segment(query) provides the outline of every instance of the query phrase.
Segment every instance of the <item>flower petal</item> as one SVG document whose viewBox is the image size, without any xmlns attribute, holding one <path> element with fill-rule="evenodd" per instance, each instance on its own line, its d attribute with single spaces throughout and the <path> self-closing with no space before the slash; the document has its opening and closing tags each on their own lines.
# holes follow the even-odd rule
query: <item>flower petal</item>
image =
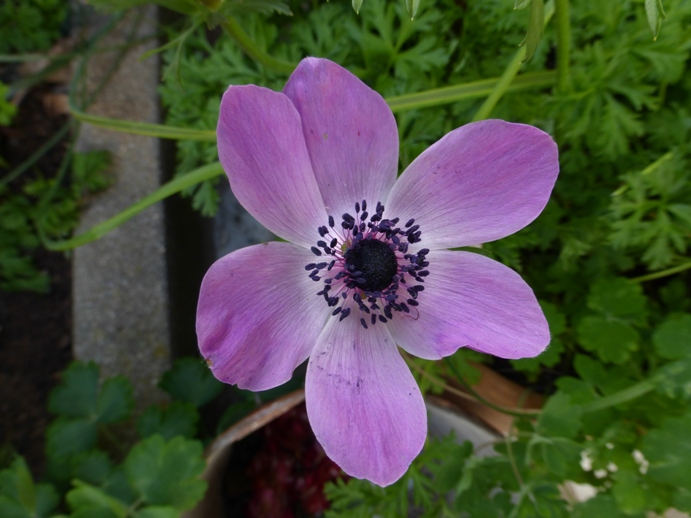
<svg viewBox="0 0 691 518">
<path fill-rule="evenodd" d="M 327 219 L 323 201 L 312 169 L 302 133 L 300 117 L 290 100 L 283 94 L 252 85 L 242 86 L 230 86 L 223 97 L 217 129 L 218 149 L 220 160 L 228 176 L 233 192 L 242 205 L 260 222 L 279 237 L 310 248 L 318 238 L 317 228 L 326 223 Z"/>
<path fill-rule="evenodd" d="M 538 216 L 548 201 L 559 170 L 557 146 L 550 136 L 535 127 L 496 120 L 488 120 L 466 125 L 451 132 L 421 154 L 404 172 L 393 188 L 386 204 L 388 217 L 399 217 L 403 222 L 414 217 L 422 232 L 422 246 L 434 249 L 458 247 L 493 241 L 511 234 L 526 226 Z"/>
<path fill-rule="evenodd" d="M 304 266 L 315 259 L 309 251 L 288 243 L 272 242 L 240 249 L 216 261 L 208 271 L 202 283 L 197 312 L 197 332 L 200 350 L 218 380 L 251 390 L 265 390 L 279 385 L 289 380 L 294 369 L 308 357 L 324 325 L 329 309 L 321 297 L 316 296 L 319 286 L 309 279 Z"/>
<path fill-rule="evenodd" d="M 308 58 L 301 61 L 284 88 L 284 92 L 296 106 L 302 121 L 302 128 L 316 178 L 329 213 L 337 217 L 346 212 L 352 212 L 355 203 L 365 198 L 373 208 L 379 200 L 383 202 L 396 179 L 398 163 L 398 135 L 396 123 L 391 111 L 382 97 L 345 69 L 326 59 Z"/>
<path fill-rule="evenodd" d="M 516 272 L 496 261 L 475 253 L 437 250 L 428 254 L 430 276 L 425 278 L 425 288 L 418 298 L 418 318 L 394 312 L 394 319 L 387 324 L 398 345 L 413 355 L 428 359 L 437 359 L 452 354 L 459 348 L 464 346 L 500 357 L 514 359 L 537 356 L 546 348 L 550 341 L 548 324 L 532 290 Z"/>
<path fill-rule="evenodd" d="M 351 476 L 368 479 L 382 486 L 393 483 L 403 475 L 416 455 L 421 451 L 426 437 L 426 410 L 417 384 L 399 353 L 387 328 L 380 324 L 364 329 L 355 314 L 341 321 L 334 317 L 329 320 L 309 361 L 306 380 L 306 400 L 308 416 L 314 433 L 329 457 Z"/>
</svg>

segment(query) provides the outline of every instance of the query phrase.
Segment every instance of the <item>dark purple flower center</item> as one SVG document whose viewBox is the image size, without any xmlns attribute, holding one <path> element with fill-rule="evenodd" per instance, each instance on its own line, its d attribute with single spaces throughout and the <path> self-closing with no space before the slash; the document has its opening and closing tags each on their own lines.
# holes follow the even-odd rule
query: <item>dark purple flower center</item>
<svg viewBox="0 0 691 518">
<path fill-rule="evenodd" d="M 400 218 L 383 219 L 384 206 L 378 202 L 375 211 L 371 216 L 367 211 L 367 204 L 365 200 L 355 204 L 355 216 L 347 213 L 342 215 L 342 220 L 338 228 L 333 217 L 329 216 L 328 226 L 319 227 L 318 231 L 321 238 L 310 250 L 319 257 L 332 256 L 329 261 L 305 265 L 312 281 L 323 282 L 323 287 L 316 295 L 323 296 L 328 306 L 335 307 L 331 314 L 342 320 L 350 315 L 353 310 L 359 310 L 361 324 L 365 329 L 379 321 L 384 323 L 393 317 L 393 311 L 408 313 L 418 305 L 418 294 L 424 290 L 424 278 L 429 274 L 427 256 L 429 249 L 422 249 L 409 254 L 409 246 L 421 242 L 419 227 L 412 218 L 401 228 L 397 226 Z"/>
</svg>

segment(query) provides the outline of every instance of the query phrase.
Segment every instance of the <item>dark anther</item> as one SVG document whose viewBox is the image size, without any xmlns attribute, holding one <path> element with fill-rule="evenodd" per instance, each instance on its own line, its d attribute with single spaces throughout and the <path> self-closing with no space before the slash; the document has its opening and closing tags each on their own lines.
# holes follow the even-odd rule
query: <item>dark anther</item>
<svg viewBox="0 0 691 518">
<path fill-rule="evenodd" d="M 314 247 L 311 247 L 311 250 L 315 255 L 320 256 L 322 255 L 321 251 L 316 247 L 312 246 Z"/>
<path fill-rule="evenodd" d="M 329 225 L 332 229 L 335 225 L 335 221 L 333 217 L 334 216 L 329 215 L 328 220 Z"/>
<path fill-rule="evenodd" d="M 351 310 L 350 308 L 347 308 L 341 312 L 341 317 L 340 315 L 339 321 L 341 321 L 349 315 Z"/>
<path fill-rule="evenodd" d="M 329 247 L 331 248 L 335 248 L 337 244 L 338 241 L 337 238 L 335 238 L 330 242 Z"/>
<path fill-rule="evenodd" d="M 363 317 L 362 319 L 361 317 L 360 322 L 365 329 L 367 329 L 367 325 Z"/>
<path fill-rule="evenodd" d="M 377 321 L 377 315 L 373 314 L 371 316 L 371 325 L 375 325 Z"/>
<path fill-rule="evenodd" d="M 320 236 L 323 237 L 328 233 L 328 229 L 324 226 L 320 227 L 319 227 L 318 231 L 319 231 Z"/>
<path fill-rule="evenodd" d="M 360 205 L 357 201 L 355 204 L 355 212 L 358 213 L 360 212 Z"/>
<path fill-rule="evenodd" d="M 305 266 L 305 270 L 307 270 L 307 271 L 315 269 L 317 267 L 315 263 L 310 263 Z"/>
<path fill-rule="evenodd" d="M 419 304 L 420 303 L 415 300 L 411 299 L 408 299 L 407 302 L 409 305 L 414 306 L 418 306 Z"/>
<path fill-rule="evenodd" d="M 404 226 L 407 228 L 414 224 L 414 220 L 415 222 L 414 218 L 410 218 L 412 219 L 408 220 Z"/>
<path fill-rule="evenodd" d="M 362 204 L 362 210 L 365 211 L 367 207 L 367 203 L 366 200 L 362 200 L 361 206 Z"/>
<path fill-rule="evenodd" d="M 380 315 L 378 316 L 379 320 L 383 323 L 386 323 L 387 322 L 387 318 L 383 317 L 385 316 Z"/>
<path fill-rule="evenodd" d="M 335 309 L 332 313 L 332 316 L 334 316 L 341 312 L 342 308 L 342 307 L 339 306 L 339 307 Z"/>
</svg>

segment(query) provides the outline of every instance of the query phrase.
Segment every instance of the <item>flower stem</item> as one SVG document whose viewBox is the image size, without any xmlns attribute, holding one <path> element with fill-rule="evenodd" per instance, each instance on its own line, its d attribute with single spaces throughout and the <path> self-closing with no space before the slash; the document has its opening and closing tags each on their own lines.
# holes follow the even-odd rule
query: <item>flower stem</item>
<svg viewBox="0 0 691 518">
<path fill-rule="evenodd" d="M 561 93 L 568 93 L 571 89 L 570 62 L 571 32 L 570 28 L 569 7 L 569 0 L 555 0 L 556 29 L 557 45 L 556 60 L 557 58 L 557 90 Z"/>
<path fill-rule="evenodd" d="M 474 390 L 448 358 L 445 358 L 445 361 L 461 385 L 479 402 L 493 409 L 502 413 L 516 417 L 534 417 L 540 414 L 541 410 L 537 409 L 520 409 L 508 408 L 494 404 L 483 397 Z"/>
<path fill-rule="evenodd" d="M 518 49 L 491 93 L 486 99 L 480 108 L 475 114 L 472 120 L 474 122 L 487 119 L 491 113 L 508 89 L 523 64 L 526 53 L 526 47 L 523 46 Z M 547 24 L 554 13 L 554 4 L 551 0 L 545 7 L 545 24 Z"/>
<path fill-rule="evenodd" d="M 630 282 L 639 283 L 657 279 L 676 274 L 686 270 L 691 269 L 691 260 L 674 267 L 656 272 L 642 276 L 629 279 Z"/>
<path fill-rule="evenodd" d="M 619 391 L 608 396 L 603 397 L 592 402 L 581 406 L 583 412 L 585 413 L 604 409 L 627 402 L 642 396 L 654 390 L 659 380 L 656 376 L 650 378 Z"/>
<path fill-rule="evenodd" d="M 231 18 L 229 18 L 220 24 L 223 29 L 238 45 L 247 55 L 266 68 L 289 75 L 293 72 L 297 65 L 274 58 L 266 53 L 255 44 L 249 36 L 245 33 L 237 22 Z"/>
<path fill-rule="evenodd" d="M 490 95 L 496 87 L 501 78 L 490 78 L 481 80 L 407 94 L 387 98 L 386 102 L 394 113 L 410 110 L 441 105 L 462 100 L 475 99 Z M 506 88 L 506 92 L 520 91 L 535 88 L 549 87 L 555 83 L 556 75 L 553 71 L 542 71 L 524 74 L 516 77 L 511 80 Z"/>
<path fill-rule="evenodd" d="M 187 173 L 168 182 L 151 194 L 143 198 L 115 216 L 93 227 L 89 230 L 73 238 L 61 241 L 53 241 L 45 239 L 43 244 L 48 250 L 57 251 L 64 251 L 78 247 L 96 240 L 122 224 L 150 206 L 189 187 L 223 174 L 223 169 L 220 163 L 216 162 Z"/>
</svg>

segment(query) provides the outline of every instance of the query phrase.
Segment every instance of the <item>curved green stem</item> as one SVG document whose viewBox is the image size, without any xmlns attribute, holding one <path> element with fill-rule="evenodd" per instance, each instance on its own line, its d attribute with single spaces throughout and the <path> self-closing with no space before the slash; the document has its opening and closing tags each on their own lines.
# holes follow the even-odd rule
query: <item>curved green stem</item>
<svg viewBox="0 0 691 518">
<path fill-rule="evenodd" d="M 691 269 L 691 261 L 689 261 L 668 269 L 663 270 L 646 275 L 630 279 L 629 280 L 630 282 L 639 283 L 657 279 L 676 274 L 686 270 Z"/>
<path fill-rule="evenodd" d="M 389 106 L 394 113 L 414 109 L 436 106 L 458 101 L 484 97 L 491 94 L 501 78 L 492 78 L 429 90 L 416 93 L 397 96 L 385 99 Z M 554 71 L 543 71 L 520 75 L 512 79 L 507 87 L 506 91 L 511 92 L 552 86 L 557 78 Z"/>
<path fill-rule="evenodd" d="M 472 120 L 474 122 L 487 119 L 491 113 L 503 96 L 508 90 L 509 86 L 514 80 L 524 61 L 526 53 L 526 46 L 523 46 L 518 49 L 492 91 L 485 101 L 475 114 Z M 545 24 L 547 24 L 554 13 L 554 4 L 551 0 L 547 4 L 545 10 Z"/>
<path fill-rule="evenodd" d="M 642 396 L 654 390 L 659 380 L 656 376 L 650 378 L 608 396 L 603 397 L 592 402 L 581 406 L 583 412 L 590 412 L 604 409 L 627 402 Z"/>
<path fill-rule="evenodd" d="M 556 27 L 557 49 L 556 55 L 557 63 L 557 83 L 558 91 L 562 93 L 568 93 L 571 89 L 570 64 L 570 57 L 571 37 L 569 11 L 569 0 L 555 0 Z"/>
<path fill-rule="evenodd" d="M 74 104 L 70 103 L 69 107 L 73 117 L 82 122 L 85 122 L 97 127 L 117 131 L 146 136 L 170 139 L 183 140 L 192 140 L 216 142 L 216 133 L 212 130 L 202 130 L 191 128 L 176 127 L 160 124 L 138 122 L 105 117 L 89 114 L 77 108 Z"/>
<path fill-rule="evenodd" d="M 291 74 L 297 65 L 295 64 L 276 59 L 266 53 L 256 45 L 235 20 L 229 18 L 220 24 L 226 33 L 232 38 L 247 55 L 265 67 L 280 73 Z"/>
<path fill-rule="evenodd" d="M 223 170 L 220 163 L 217 162 L 200 168 L 172 180 L 161 187 L 151 194 L 143 198 L 115 216 L 93 227 L 86 232 L 70 239 L 59 241 L 44 240 L 44 246 L 48 249 L 54 251 L 66 251 L 94 241 L 116 228 L 142 211 L 160 201 L 189 187 L 223 174 Z"/>
<path fill-rule="evenodd" d="M 448 358 L 444 358 L 444 359 L 456 378 L 463 387 L 466 390 L 480 402 L 486 406 L 502 413 L 516 417 L 534 417 L 540 413 L 540 410 L 528 410 L 524 411 L 512 410 L 496 405 L 483 397 L 476 392 L 465 379 L 462 375 Z"/>
</svg>

